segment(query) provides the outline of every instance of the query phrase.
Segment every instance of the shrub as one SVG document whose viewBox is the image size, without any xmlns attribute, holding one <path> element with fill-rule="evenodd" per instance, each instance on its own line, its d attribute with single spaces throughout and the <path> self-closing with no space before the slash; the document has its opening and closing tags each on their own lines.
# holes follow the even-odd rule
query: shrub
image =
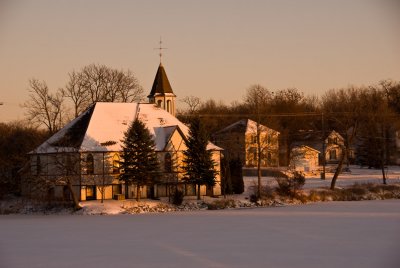
<svg viewBox="0 0 400 268">
<path fill-rule="evenodd" d="M 184 198 L 184 194 L 183 191 L 179 190 L 175 190 L 172 196 L 172 204 L 173 204 L 178 206 L 182 204 Z"/>
<path fill-rule="evenodd" d="M 319 193 L 314 190 L 311 190 L 309 195 L 308 198 L 311 202 L 316 202 L 321 200 L 321 197 Z"/>
<path fill-rule="evenodd" d="M 207 204 L 209 210 L 215 210 L 229 208 L 234 208 L 235 206 L 235 201 L 231 199 L 220 199 L 222 200 L 217 200 L 211 203 Z"/>
<path fill-rule="evenodd" d="M 294 197 L 296 194 L 298 190 L 302 189 L 305 183 L 305 177 L 303 173 L 296 171 L 295 170 L 291 176 L 284 177 L 280 177 L 276 178 L 277 184 L 278 182 L 277 192 L 281 195 Z"/>
<path fill-rule="evenodd" d="M 250 197 L 250 202 L 255 203 L 258 201 L 258 198 L 256 194 L 251 194 Z"/>
<path fill-rule="evenodd" d="M 249 189 L 251 189 L 250 202 L 256 203 L 257 201 L 262 200 L 274 199 L 275 196 L 273 187 L 269 185 L 265 185 L 261 187 L 261 195 L 262 196 L 258 197 L 258 189 L 257 184 L 255 184 Z"/>
</svg>

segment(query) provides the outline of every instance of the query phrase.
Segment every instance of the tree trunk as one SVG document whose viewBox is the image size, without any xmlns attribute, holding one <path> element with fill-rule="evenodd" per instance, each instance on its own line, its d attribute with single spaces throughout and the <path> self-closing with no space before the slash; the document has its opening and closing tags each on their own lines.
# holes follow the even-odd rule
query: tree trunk
<svg viewBox="0 0 400 268">
<path fill-rule="evenodd" d="M 262 153 L 261 145 L 260 128 L 259 124 L 259 120 L 258 118 L 257 125 L 257 163 L 257 172 L 258 182 L 257 197 L 258 199 L 261 198 L 261 151 Z"/>
<path fill-rule="evenodd" d="M 200 184 L 197 184 L 197 200 L 200 200 Z"/>
<path fill-rule="evenodd" d="M 73 202 L 74 206 L 75 211 L 76 210 L 78 210 L 82 209 L 82 208 L 79 203 L 78 199 L 75 194 L 73 190 L 72 185 L 70 180 L 67 180 L 67 185 L 72 197 Z"/>
<path fill-rule="evenodd" d="M 101 191 L 100 189 L 101 195 L 101 203 L 104 203 L 104 198 L 105 190 L 105 186 L 104 185 L 100 186 Z"/>
<path fill-rule="evenodd" d="M 334 175 L 332 179 L 330 189 L 332 190 L 336 189 L 335 188 L 336 181 L 338 177 L 341 172 L 342 168 L 345 158 L 346 153 L 344 152 L 346 151 L 342 150 L 341 157 L 340 159 Z"/>
<path fill-rule="evenodd" d="M 138 183 L 137 186 L 136 191 L 137 189 L 136 198 L 137 202 L 140 202 L 140 194 L 141 196 L 140 186 Z"/>
<path fill-rule="evenodd" d="M 258 156 L 259 160 L 258 158 L 257 168 L 258 184 L 257 197 L 260 198 L 261 196 L 261 158 L 259 157 Z"/>
<path fill-rule="evenodd" d="M 382 162 L 381 169 L 382 173 L 383 183 L 384 184 L 386 185 L 387 184 L 387 180 L 385 170 L 385 166 Z"/>
<path fill-rule="evenodd" d="M 382 132 L 383 136 L 382 141 L 382 145 L 381 162 L 381 168 L 382 172 L 383 184 L 387 185 L 385 169 L 386 159 L 386 134 L 384 126 L 382 124 Z"/>
</svg>

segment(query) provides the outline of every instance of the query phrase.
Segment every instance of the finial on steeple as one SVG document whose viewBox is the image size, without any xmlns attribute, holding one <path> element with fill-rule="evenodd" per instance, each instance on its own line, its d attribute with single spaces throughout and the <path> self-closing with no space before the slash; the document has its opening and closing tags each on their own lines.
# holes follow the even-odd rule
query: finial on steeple
<svg viewBox="0 0 400 268">
<path fill-rule="evenodd" d="M 155 48 L 153 49 L 158 49 L 159 51 L 160 61 L 160 65 L 162 61 L 162 50 L 164 49 L 168 49 L 163 47 L 162 46 L 162 39 L 160 35 L 160 39 L 159 44 L 160 44 L 159 48 Z"/>
</svg>

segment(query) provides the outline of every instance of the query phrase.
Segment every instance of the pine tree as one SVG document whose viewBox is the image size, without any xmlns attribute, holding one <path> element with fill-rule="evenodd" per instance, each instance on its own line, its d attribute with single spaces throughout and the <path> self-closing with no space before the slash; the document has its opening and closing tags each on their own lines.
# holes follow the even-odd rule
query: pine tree
<svg viewBox="0 0 400 268">
<path fill-rule="evenodd" d="M 183 168 L 185 172 L 185 179 L 190 183 L 194 183 L 197 187 L 197 199 L 200 199 L 200 186 L 203 185 L 210 187 L 215 185 L 215 180 L 216 172 L 214 169 L 215 164 L 212 158 L 211 151 L 207 150 L 208 139 L 208 135 L 205 129 L 201 124 L 199 119 L 196 118 L 192 120 L 189 130 L 189 137 L 186 143 L 187 149 L 184 153 L 184 164 Z"/>
<path fill-rule="evenodd" d="M 244 191 L 244 185 L 242 169 L 242 164 L 240 159 L 238 158 L 234 158 L 229 161 L 229 165 L 231 174 L 231 178 L 232 188 L 234 194 L 242 194 Z"/>
<path fill-rule="evenodd" d="M 136 185 L 136 191 L 137 201 L 140 201 L 140 190 L 143 185 L 150 185 L 154 183 L 155 176 L 157 175 L 159 168 L 159 164 L 155 150 L 155 144 L 148 129 L 146 127 L 141 121 L 136 119 L 124 134 L 122 159 L 121 166 L 125 172 L 121 174 L 119 179 L 125 182 L 125 185 Z M 128 194 L 126 190 L 126 195 Z"/>
</svg>

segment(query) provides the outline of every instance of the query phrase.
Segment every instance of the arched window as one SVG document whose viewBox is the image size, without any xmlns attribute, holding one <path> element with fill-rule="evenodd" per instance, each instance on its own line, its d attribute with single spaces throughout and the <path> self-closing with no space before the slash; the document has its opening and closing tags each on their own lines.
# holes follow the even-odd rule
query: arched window
<svg viewBox="0 0 400 268">
<path fill-rule="evenodd" d="M 41 171 L 41 160 L 39 154 L 36 158 L 36 174 L 39 175 L 40 175 Z"/>
<path fill-rule="evenodd" d="M 157 102 L 157 106 L 160 107 L 162 106 L 162 100 L 158 100 Z"/>
<path fill-rule="evenodd" d="M 86 173 L 89 174 L 94 174 L 94 159 L 92 154 L 88 154 L 86 158 Z"/>
<path fill-rule="evenodd" d="M 168 100 L 167 103 L 167 112 L 171 112 L 171 100 Z"/>
<path fill-rule="evenodd" d="M 164 162 L 164 168 L 166 172 L 172 172 L 172 160 L 171 155 L 172 154 L 168 153 L 165 155 Z"/>
<path fill-rule="evenodd" d="M 115 154 L 113 157 L 113 174 L 117 174 L 119 173 L 120 163 L 120 159 L 118 155 L 119 154 Z"/>
</svg>

